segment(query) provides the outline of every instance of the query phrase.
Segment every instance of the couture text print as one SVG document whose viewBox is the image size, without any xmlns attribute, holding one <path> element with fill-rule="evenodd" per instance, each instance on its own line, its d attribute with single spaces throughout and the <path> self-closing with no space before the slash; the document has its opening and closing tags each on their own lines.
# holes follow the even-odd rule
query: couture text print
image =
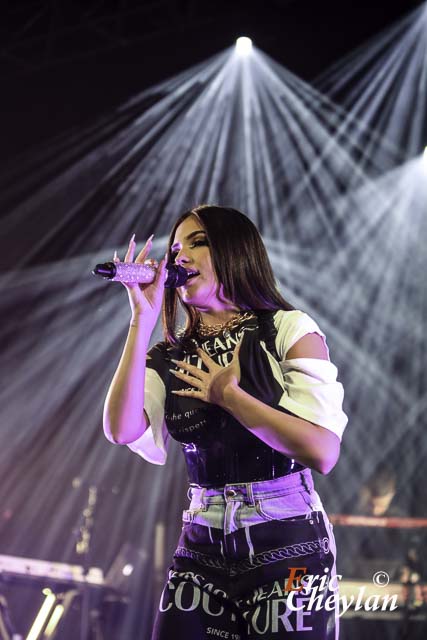
<svg viewBox="0 0 427 640">
<path fill-rule="evenodd" d="M 236 621 L 236 614 L 227 607 L 222 606 L 226 596 L 225 592 L 215 586 L 199 573 L 170 571 L 168 581 L 163 591 L 159 607 L 159 612 L 165 612 L 174 608 L 180 611 L 189 613 L 199 611 L 212 619 L 211 631 L 207 631 L 210 635 L 225 638 L 238 638 L 239 634 L 233 633 L 230 629 Z M 309 631 L 313 629 L 310 620 L 313 613 L 302 606 L 289 608 L 287 604 L 287 598 L 289 594 L 284 587 L 286 580 L 274 582 L 268 591 L 256 589 L 250 598 L 233 601 L 241 613 L 241 618 L 247 626 L 246 632 L 250 638 L 254 633 L 259 635 L 277 633 L 277 638 L 282 637 L 284 632 L 301 631 Z M 302 598 L 293 590 L 294 601 L 303 606 L 308 597 Z"/>
</svg>

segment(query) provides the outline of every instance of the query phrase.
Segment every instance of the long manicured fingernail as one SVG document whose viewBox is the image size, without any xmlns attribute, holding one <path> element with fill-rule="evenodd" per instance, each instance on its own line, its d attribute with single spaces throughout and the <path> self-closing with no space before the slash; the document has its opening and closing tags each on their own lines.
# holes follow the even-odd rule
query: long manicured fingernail
<svg viewBox="0 0 427 640">
<path fill-rule="evenodd" d="M 154 234 L 153 234 L 147 239 L 146 244 L 148 244 L 151 240 L 152 242 L 152 240 L 154 236 Z"/>
<path fill-rule="evenodd" d="M 117 250 L 115 250 L 114 253 L 113 260 L 117 260 L 118 258 L 117 254 Z"/>
<path fill-rule="evenodd" d="M 130 240 L 130 244 L 131 243 L 135 241 L 135 233 L 134 233 L 131 238 Z"/>
</svg>

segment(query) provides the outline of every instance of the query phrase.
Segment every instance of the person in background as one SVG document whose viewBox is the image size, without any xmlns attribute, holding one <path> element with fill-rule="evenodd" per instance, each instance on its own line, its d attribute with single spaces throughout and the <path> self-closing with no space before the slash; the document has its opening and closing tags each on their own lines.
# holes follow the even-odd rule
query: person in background
<svg viewBox="0 0 427 640">
<path fill-rule="evenodd" d="M 396 503 L 397 478 L 394 469 L 389 465 L 384 463 L 378 466 L 366 483 L 361 487 L 356 505 L 353 512 L 356 515 L 362 515 L 378 517 L 383 517 L 402 516 L 406 515 L 405 510 Z"/>
<path fill-rule="evenodd" d="M 343 527 L 337 528 L 337 537 L 342 551 L 339 569 L 345 579 L 356 578 L 370 580 L 377 570 L 387 571 L 391 581 L 400 582 L 410 587 L 409 592 L 413 593 L 413 586 L 421 579 L 421 565 L 419 559 L 420 552 L 417 534 L 406 528 L 390 527 L 383 521 L 379 521 L 377 526 Z M 345 511 L 354 515 L 376 518 L 407 517 L 408 513 L 399 502 L 397 475 L 393 466 L 388 463 L 381 463 L 373 472 L 365 484 L 361 486 L 355 506 L 349 505 Z M 419 601 L 420 594 L 417 586 L 415 590 Z"/>
</svg>

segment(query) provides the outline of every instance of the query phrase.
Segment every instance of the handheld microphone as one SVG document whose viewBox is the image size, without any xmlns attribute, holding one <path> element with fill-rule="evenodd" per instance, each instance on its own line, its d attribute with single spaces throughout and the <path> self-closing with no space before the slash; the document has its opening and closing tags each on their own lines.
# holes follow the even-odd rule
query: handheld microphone
<svg viewBox="0 0 427 640">
<path fill-rule="evenodd" d="M 122 262 L 116 263 L 111 261 L 106 263 L 96 265 L 92 272 L 93 275 L 100 276 L 111 281 L 115 281 L 133 284 L 139 283 L 146 284 L 153 282 L 156 274 L 157 268 L 151 265 L 142 263 L 126 263 Z M 176 288 L 182 286 L 187 280 L 189 276 L 185 268 L 180 265 L 172 264 L 168 264 L 166 267 L 168 274 L 165 283 L 165 288 Z"/>
</svg>

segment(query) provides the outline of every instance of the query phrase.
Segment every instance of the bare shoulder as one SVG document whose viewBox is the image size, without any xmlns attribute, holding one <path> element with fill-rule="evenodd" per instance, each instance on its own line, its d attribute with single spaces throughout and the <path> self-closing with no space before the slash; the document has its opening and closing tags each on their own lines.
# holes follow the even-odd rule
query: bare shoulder
<svg viewBox="0 0 427 640">
<path fill-rule="evenodd" d="M 323 337 L 316 333 L 308 333 L 302 337 L 290 348 L 286 354 L 286 359 L 301 358 L 312 358 L 329 360 L 327 349 Z"/>
</svg>

